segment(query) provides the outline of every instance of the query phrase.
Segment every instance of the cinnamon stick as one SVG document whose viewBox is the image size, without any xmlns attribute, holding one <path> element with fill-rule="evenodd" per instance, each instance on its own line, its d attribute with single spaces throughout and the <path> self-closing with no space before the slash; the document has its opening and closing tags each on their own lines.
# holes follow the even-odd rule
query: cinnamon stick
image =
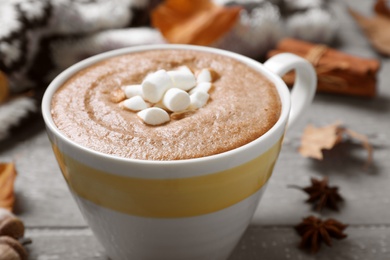
<svg viewBox="0 0 390 260">
<path fill-rule="evenodd" d="M 0 72 L 0 104 L 4 103 L 7 100 L 9 96 L 9 87 L 7 81 L 7 79 L 5 75 L 1 70 Z"/>
<path fill-rule="evenodd" d="M 290 38 L 287 38 L 279 42 L 275 50 L 272 50 L 267 54 L 268 58 L 273 56 L 279 53 L 288 52 L 296 54 L 306 59 L 313 64 L 316 70 L 318 78 L 318 84 L 317 91 L 327 93 L 365 97 L 374 97 L 376 94 L 376 76 L 380 66 L 379 60 L 373 59 L 368 59 L 347 54 L 336 50 L 323 45 L 318 45 Z M 292 86 L 294 81 L 294 73 L 290 72 L 283 78 L 287 85 Z"/>
</svg>

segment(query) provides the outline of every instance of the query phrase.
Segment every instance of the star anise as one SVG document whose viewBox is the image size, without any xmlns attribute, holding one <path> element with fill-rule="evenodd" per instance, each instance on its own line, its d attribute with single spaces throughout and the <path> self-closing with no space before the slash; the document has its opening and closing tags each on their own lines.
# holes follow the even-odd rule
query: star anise
<svg viewBox="0 0 390 260">
<path fill-rule="evenodd" d="M 334 210 L 338 211 L 338 203 L 344 200 L 338 191 L 339 188 L 335 186 L 331 187 L 328 184 L 328 178 L 326 177 L 322 180 L 311 178 L 311 186 L 304 187 L 290 186 L 296 188 L 297 188 L 307 193 L 310 197 L 305 201 L 313 204 L 313 208 L 317 211 L 321 211 L 325 207 Z"/>
<path fill-rule="evenodd" d="M 328 246 L 332 246 L 332 242 L 331 238 L 342 239 L 346 238 L 348 236 L 342 232 L 348 226 L 336 220 L 331 218 L 324 221 L 314 216 L 310 216 L 304 219 L 299 225 L 295 226 L 295 229 L 302 238 L 299 247 L 304 249 L 308 249 L 313 253 L 317 252 L 320 248 L 322 241 Z"/>
</svg>

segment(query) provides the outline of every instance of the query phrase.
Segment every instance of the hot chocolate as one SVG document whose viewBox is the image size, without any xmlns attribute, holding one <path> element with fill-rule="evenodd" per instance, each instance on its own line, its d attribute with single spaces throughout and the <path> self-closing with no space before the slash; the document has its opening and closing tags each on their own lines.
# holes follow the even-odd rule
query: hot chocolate
<svg viewBox="0 0 390 260">
<path fill-rule="evenodd" d="M 261 74 L 241 62 L 225 56 L 200 51 L 184 50 L 153 50 L 113 57 L 82 70 L 73 76 L 57 91 L 52 100 L 51 112 L 54 121 L 59 130 L 76 143 L 100 152 L 121 157 L 149 160 L 177 160 L 204 157 L 228 151 L 249 143 L 267 132 L 276 122 L 280 116 L 281 106 L 278 94 L 274 85 Z M 177 116 L 170 112 L 170 121 L 156 126 L 147 125 L 137 114 L 124 108 L 112 99 L 112 93 L 127 85 L 140 84 L 148 74 L 161 70 L 176 70 L 185 65 L 193 71 L 200 71 L 205 68 L 209 68 L 219 76 L 212 83 L 213 87 L 209 90 L 207 103 L 195 110 L 191 110 Z"/>
</svg>

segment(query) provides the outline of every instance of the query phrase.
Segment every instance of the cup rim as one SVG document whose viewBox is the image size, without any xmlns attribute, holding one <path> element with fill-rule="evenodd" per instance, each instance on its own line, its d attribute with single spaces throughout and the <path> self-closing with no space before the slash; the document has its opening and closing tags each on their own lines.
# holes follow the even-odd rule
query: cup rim
<svg viewBox="0 0 390 260">
<path fill-rule="evenodd" d="M 225 50 L 209 47 L 184 44 L 151 44 L 151 45 L 127 47 L 106 52 L 95 55 L 76 63 L 65 70 L 55 77 L 49 85 L 46 90 L 43 97 L 41 107 L 42 115 L 46 126 L 55 136 L 68 145 L 81 150 L 99 158 L 109 159 L 122 162 L 152 165 L 175 165 L 180 164 L 205 162 L 209 160 L 214 160 L 233 155 L 249 148 L 263 144 L 268 139 L 279 132 L 278 130 L 284 126 L 288 119 L 291 105 L 290 97 L 290 93 L 284 81 L 278 76 L 269 70 L 261 63 L 243 55 Z M 179 50 L 191 50 L 204 52 L 208 52 L 225 56 L 235 59 L 256 70 L 272 82 L 277 90 L 281 104 L 281 112 L 277 121 L 266 133 L 254 140 L 246 144 L 231 150 L 216 154 L 202 157 L 176 160 L 149 160 L 121 157 L 100 152 L 79 144 L 68 137 L 59 130 L 52 119 L 51 110 L 51 104 L 52 98 L 57 89 L 63 85 L 67 80 L 81 70 L 94 64 L 106 59 L 121 55 L 152 50 L 162 50 L 160 49 Z"/>
</svg>

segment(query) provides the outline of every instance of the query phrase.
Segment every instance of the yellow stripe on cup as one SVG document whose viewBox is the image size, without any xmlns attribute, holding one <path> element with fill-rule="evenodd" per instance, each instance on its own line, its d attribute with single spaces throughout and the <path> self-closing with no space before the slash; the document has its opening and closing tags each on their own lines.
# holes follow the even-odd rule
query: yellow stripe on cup
<svg viewBox="0 0 390 260">
<path fill-rule="evenodd" d="M 264 186 L 271 174 L 281 146 L 281 140 L 269 150 L 255 159 L 237 167 L 223 171 L 195 177 L 176 179 L 144 179 L 120 176 L 94 169 L 62 153 L 54 144 L 53 149 L 67 183 L 75 194 L 100 206 L 127 214 L 139 216 L 165 218 L 188 217 L 211 213 L 231 206 L 247 198 Z"/>
</svg>

